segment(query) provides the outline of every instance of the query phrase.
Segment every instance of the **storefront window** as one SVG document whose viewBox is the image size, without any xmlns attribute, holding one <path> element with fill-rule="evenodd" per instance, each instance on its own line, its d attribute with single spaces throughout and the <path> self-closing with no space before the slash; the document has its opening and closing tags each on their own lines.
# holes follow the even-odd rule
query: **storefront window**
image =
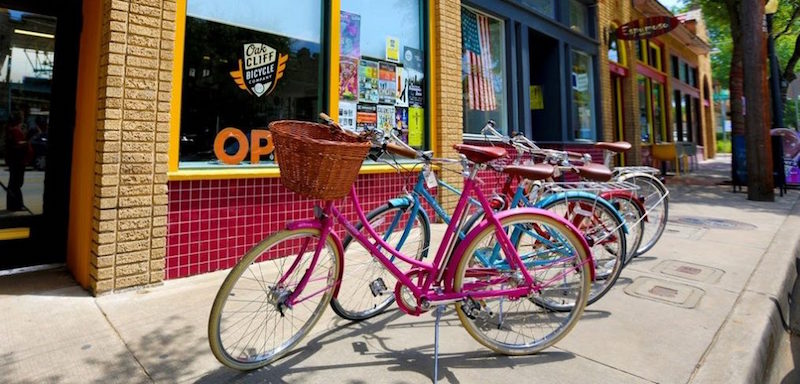
<svg viewBox="0 0 800 384">
<path fill-rule="evenodd" d="M 555 18 L 555 0 L 520 0 L 522 4 L 528 6 L 550 18 Z"/>
<path fill-rule="evenodd" d="M 580 33 L 584 34 L 588 34 L 589 30 L 589 25 L 588 9 L 586 5 L 577 0 L 570 0 L 569 5 L 569 24 L 571 29 Z"/>
<path fill-rule="evenodd" d="M 363 0 L 341 0 L 340 41 L 340 66 L 339 103 L 340 121 L 342 125 L 357 130 L 378 127 L 386 131 L 396 127 L 408 132 L 403 138 L 414 148 L 424 148 L 427 141 L 425 114 L 426 103 L 424 35 L 422 31 L 421 5 L 419 1 L 409 1 L 388 3 Z"/>
<path fill-rule="evenodd" d="M 654 141 L 657 142 L 662 142 L 662 129 L 664 122 L 663 101 L 663 85 L 649 80 L 651 81 L 653 110 L 653 117 L 652 122 Z"/>
<path fill-rule="evenodd" d="M 325 59 L 321 49 L 322 33 L 322 2 L 315 0 L 297 0 L 290 2 L 266 2 L 255 0 L 240 0 L 225 2 L 210 0 L 188 0 L 183 65 L 183 78 L 180 143 L 180 168 L 189 168 L 221 164 L 218 158 L 244 153 L 260 153 L 259 157 L 246 156 L 242 164 L 273 161 L 271 137 L 261 134 L 271 121 L 282 119 L 316 120 L 317 115 L 322 109 L 322 90 L 321 82 Z M 221 131 L 238 132 L 241 139 L 216 138 Z"/>
<path fill-rule="evenodd" d="M 572 135 L 574 140 L 586 140 L 593 141 L 595 137 L 594 99 L 593 101 L 594 87 L 592 57 L 585 53 L 572 50 L 572 116 Z"/>
<path fill-rule="evenodd" d="M 637 78 L 637 87 L 639 99 L 639 115 L 641 131 L 641 138 L 642 142 L 649 143 L 651 142 L 652 133 L 651 116 L 651 100 L 649 96 L 648 79 L 640 75 Z"/>
<path fill-rule="evenodd" d="M 612 30 L 609 34 L 608 39 L 609 43 L 608 44 L 608 57 L 610 61 L 617 63 L 621 63 L 620 41 L 618 40 L 614 31 L 616 27 L 612 25 Z"/>
<path fill-rule="evenodd" d="M 506 133 L 508 129 L 506 92 L 506 74 L 504 22 L 462 5 L 461 14 L 462 42 L 462 70 L 464 117 L 464 134 L 479 134 L 486 122 L 491 119 L 497 123 L 500 131 Z"/>
</svg>

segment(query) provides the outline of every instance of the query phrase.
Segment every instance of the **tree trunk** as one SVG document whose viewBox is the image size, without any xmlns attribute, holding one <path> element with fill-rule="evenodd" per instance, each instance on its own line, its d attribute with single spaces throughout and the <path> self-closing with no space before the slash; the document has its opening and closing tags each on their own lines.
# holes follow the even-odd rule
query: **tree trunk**
<svg viewBox="0 0 800 384">
<path fill-rule="evenodd" d="M 740 9 L 741 35 L 741 51 L 750 53 L 743 56 L 742 64 L 744 92 L 746 100 L 745 123 L 746 151 L 748 179 L 748 199 L 756 201 L 774 201 L 774 190 L 773 169 L 771 152 L 769 104 L 766 65 L 767 60 L 766 49 L 766 34 L 764 30 L 764 0 L 742 0 Z"/>
<path fill-rule="evenodd" d="M 743 76 L 742 62 L 743 58 L 741 40 L 742 34 L 739 11 L 742 0 L 727 0 L 726 4 L 730 21 L 731 34 L 733 49 L 731 57 L 731 62 L 729 80 L 730 102 L 730 111 L 732 134 L 737 135 L 743 135 L 745 132 L 744 109 L 742 101 L 744 97 Z"/>
</svg>

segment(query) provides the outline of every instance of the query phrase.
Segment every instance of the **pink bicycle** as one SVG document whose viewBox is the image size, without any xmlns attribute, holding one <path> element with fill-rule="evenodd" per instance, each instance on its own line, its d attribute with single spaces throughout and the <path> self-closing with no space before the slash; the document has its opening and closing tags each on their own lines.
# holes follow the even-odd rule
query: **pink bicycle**
<svg viewBox="0 0 800 384">
<path fill-rule="evenodd" d="M 365 215 L 352 182 L 356 175 L 338 175 L 349 182 L 349 202 L 363 226 L 360 230 L 344 216 L 328 195 L 316 206 L 312 219 L 287 223 L 285 230 L 275 233 L 254 246 L 229 273 L 216 295 L 210 315 L 208 333 L 211 349 L 216 358 L 227 367 L 243 370 L 255 369 L 274 362 L 298 344 L 320 318 L 332 297 L 336 297 L 346 263 L 340 237 L 334 230 L 335 222 L 339 224 L 398 280 L 393 290 L 379 284 L 369 287 L 374 295 L 393 293 L 401 310 L 413 316 L 452 303 L 464 328 L 479 343 L 499 353 L 511 355 L 531 354 L 551 346 L 566 335 L 578 321 L 586 304 L 594 269 L 588 244 L 574 226 L 555 214 L 535 208 L 521 208 L 495 213 L 477 184 L 476 175 L 489 162 L 505 156 L 505 149 L 457 145 L 464 176 L 464 189 L 438 251 L 431 262 L 420 261 L 397 250 L 385 240 L 385 228 L 371 226 Z M 296 135 L 295 139 L 315 147 L 327 145 L 341 137 L 341 131 L 326 139 L 319 139 L 330 127 L 312 123 L 276 122 L 269 126 L 276 138 L 276 148 L 287 145 L 284 135 Z M 488 214 L 461 242 L 457 237 L 471 194 Z M 385 143 L 380 132 L 370 132 L 371 149 L 401 156 L 416 156 L 416 152 L 397 143 Z M 540 165 L 534 168 L 513 167 L 510 172 L 523 173 L 529 179 L 546 179 L 553 171 Z M 284 178 L 284 166 L 291 153 L 277 151 L 284 184 L 293 185 Z M 320 196 L 312 191 L 302 190 L 303 195 Z M 570 309 L 564 312 L 554 311 L 553 307 Z M 283 124 L 294 124 L 291 129 L 283 129 Z M 305 133 L 316 131 L 314 139 Z M 401 232 L 405 224 L 395 225 Z"/>
</svg>

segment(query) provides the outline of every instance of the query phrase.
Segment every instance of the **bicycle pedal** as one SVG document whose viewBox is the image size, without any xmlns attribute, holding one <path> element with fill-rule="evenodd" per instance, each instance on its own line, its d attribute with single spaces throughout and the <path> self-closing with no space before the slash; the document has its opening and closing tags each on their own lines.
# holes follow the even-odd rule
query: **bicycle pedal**
<svg viewBox="0 0 800 384">
<path fill-rule="evenodd" d="M 378 278 L 369 284 L 370 290 L 374 297 L 376 297 L 383 294 L 388 292 L 386 285 L 382 278 Z"/>
</svg>

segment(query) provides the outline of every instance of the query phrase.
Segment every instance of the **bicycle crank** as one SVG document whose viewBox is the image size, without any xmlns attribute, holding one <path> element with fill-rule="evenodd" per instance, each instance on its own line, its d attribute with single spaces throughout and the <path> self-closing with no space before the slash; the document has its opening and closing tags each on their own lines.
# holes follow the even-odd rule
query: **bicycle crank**
<svg viewBox="0 0 800 384">
<path fill-rule="evenodd" d="M 418 316 L 430 309 L 430 305 L 423 305 L 420 299 L 415 296 L 411 289 L 400 281 L 398 281 L 395 287 L 394 293 L 397 304 L 400 309 L 407 314 L 415 316 Z M 426 275 L 425 271 L 419 270 L 411 270 L 404 275 L 417 286 L 421 286 Z"/>
</svg>

